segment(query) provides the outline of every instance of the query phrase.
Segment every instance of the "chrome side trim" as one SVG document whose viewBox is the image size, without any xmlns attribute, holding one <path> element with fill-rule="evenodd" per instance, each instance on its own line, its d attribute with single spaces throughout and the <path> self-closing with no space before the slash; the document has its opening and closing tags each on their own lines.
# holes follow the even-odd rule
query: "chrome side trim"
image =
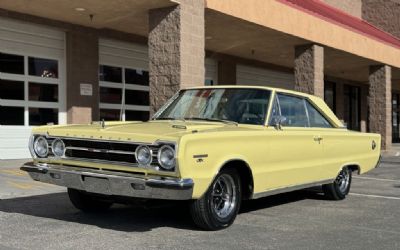
<svg viewBox="0 0 400 250">
<path fill-rule="evenodd" d="M 326 184 L 333 183 L 335 179 L 326 179 L 328 180 L 324 180 L 316 182 L 308 183 L 297 185 L 286 187 L 269 190 L 258 193 L 253 193 L 251 199 L 258 199 L 260 198 L 274 195 L 289 192 L 299 190 L 316 186 Z"/>
</svg>

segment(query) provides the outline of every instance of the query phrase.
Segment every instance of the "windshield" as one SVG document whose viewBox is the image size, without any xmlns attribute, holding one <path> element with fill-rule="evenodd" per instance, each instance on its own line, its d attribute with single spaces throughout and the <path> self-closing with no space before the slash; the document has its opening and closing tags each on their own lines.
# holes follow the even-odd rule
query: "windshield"
<svg viewBox="0 0 400 250">
<path fill-rule="evenodd" d="M 165 107 L 156 114 L 155 119 L 191 120 L 202 120 L 226 122 L 232 122 L 246 124 L 263 125 L 265 121 L 271 91 L 260 89 L 252 89 L 228 88 L 226 89 L 194 89 L 181 91 L 177 97 Z"/>
</svg>

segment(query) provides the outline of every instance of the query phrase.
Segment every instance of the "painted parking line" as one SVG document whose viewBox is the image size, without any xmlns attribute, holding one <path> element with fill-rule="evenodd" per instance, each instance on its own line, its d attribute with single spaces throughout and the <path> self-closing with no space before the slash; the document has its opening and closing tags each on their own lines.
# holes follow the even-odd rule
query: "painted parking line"
<svg viewBox="0 0 400 250">
<path fill-rule="evenodd" d="M 356 193 L 349 193 L 349 195 L 358 196 L 373 198 L 380 198 L 385 199 L 396 200 L 400 200 L 400 197 L 387 196 L 375 195 L 364 194 Z"/>
<path fill-rule="evenodd" d="M 18 176 L 26 176 L 27 174 L 25 172 L 18 169 L 0 169 L 0 173 L 11 175 Z"/>
<path fill-rule="evenodd" d="M 352 177 L 355 179 L 359 179 L 374 180 L 382 181 L 393 182 L 400 182 L 400 180 L 390 179 L 381 178 L 367 177 Z"/>
</svg>

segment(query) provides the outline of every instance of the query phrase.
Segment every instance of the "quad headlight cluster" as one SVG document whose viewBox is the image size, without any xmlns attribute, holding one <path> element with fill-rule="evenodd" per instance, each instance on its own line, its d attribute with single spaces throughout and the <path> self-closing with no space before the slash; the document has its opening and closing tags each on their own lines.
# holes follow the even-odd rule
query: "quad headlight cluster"
<svg viewBox="0 0 400 250">
<path fill-rule="evenodd" d="M 162 169 L 170 171 L 174 169 L 176 164 L 175 157 L 175 152 L 174 148 L 169 145 L 164 145 L 159 148 L 157 155 L 157 160 L 159 164 Z M 148 166 L 152 163 L 153 157 L 153 151 L 147 146 L 143 145 L 137 147 L 135 153 L 136 160 L 138 164 L 144 166 Z"/>
<path fill-rule="evenodd" d="M 31 147 L 31 152 L 34 157 L 42 158 L 46 158 L 50 155 L 56 157 L 60 157 L 64 156 L 65 150 L 65 146 L 64 142 L 60 139 L 54 139 L 50 148 L 49 141 L 43 136 L 38 136 L 33 138 L 33 141 Z M 50 150 L 51 147 L 51 152 Z"/>
</svg>

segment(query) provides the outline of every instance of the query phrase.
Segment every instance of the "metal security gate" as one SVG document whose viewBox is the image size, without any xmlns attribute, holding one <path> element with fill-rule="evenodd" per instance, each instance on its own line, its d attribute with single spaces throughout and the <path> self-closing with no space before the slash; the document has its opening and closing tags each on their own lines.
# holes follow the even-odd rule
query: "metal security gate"
<svg viewBox="0 0 400 250">
<path fill-rule="evenodd" d="M 242 65 L 237 65 L 237 85 L 253 85 L 266 86 L 287 89 L 294 90 L 294 74 L 290 73 L 261 68 L 253 67 Z"/>
<path fill-rule="evenodd" d="M 0 159 L 14 159 L 31 157 L 27 147 L 32 127 L 49 123 L 62 124 L 66 123 L 65 90 L 65 67 L 64 58 L 65 36 L 64 32 L 45 27 L 4 18 L 0 18 Z"/>
</svg>

